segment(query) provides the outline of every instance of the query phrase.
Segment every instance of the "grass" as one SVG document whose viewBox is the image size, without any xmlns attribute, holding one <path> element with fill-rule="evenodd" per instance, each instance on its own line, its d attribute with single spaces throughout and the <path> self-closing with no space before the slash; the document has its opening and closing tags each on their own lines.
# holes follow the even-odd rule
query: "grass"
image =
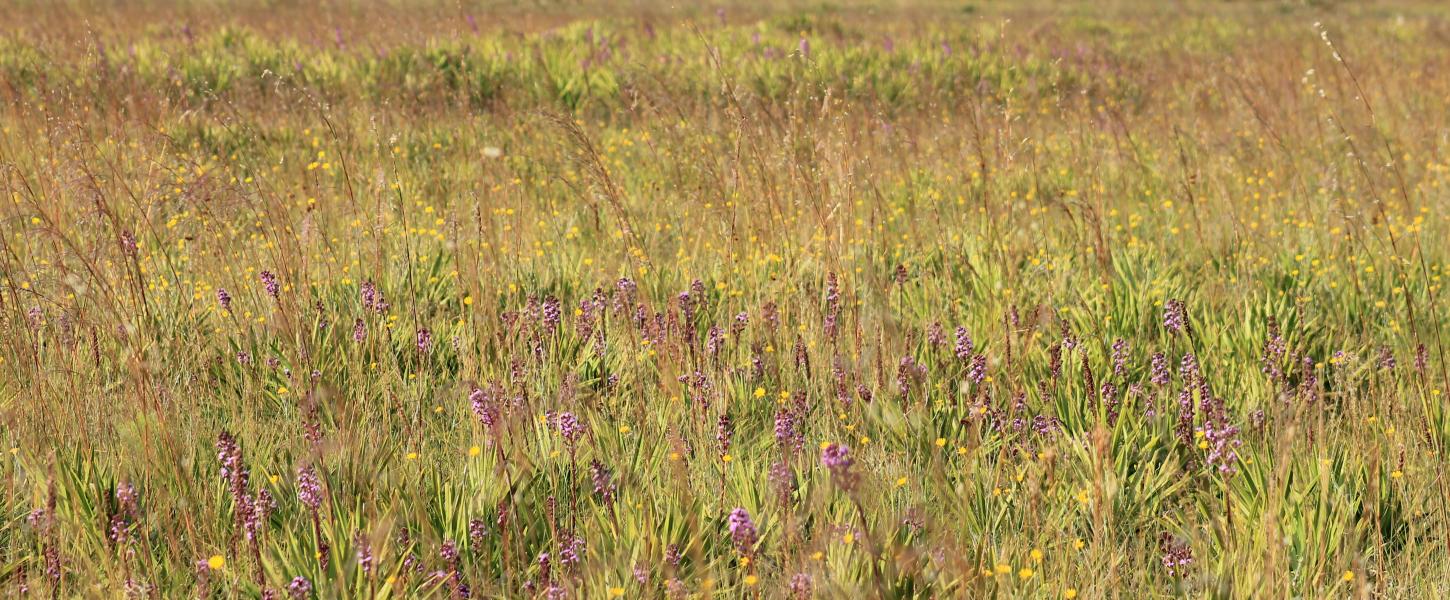
<svg viewBox="0 0 1450 600">
<path fill-rule="evenodd" d="M 145 3 L 121 8 L 21 2 L 0 35 L 0 440 L 0 583 L 9 595 L 65 597 L 1011 597 L 1439 597 L 1449 576 L 1444 446 L 1450 442 L 1442 278 L 1447 258 L 1450 19 L 1435 4 L 1187 3 L 1173 11 L 1145 6 L 750 6 L 714 9 L 441 5 Z"/>
</svg>

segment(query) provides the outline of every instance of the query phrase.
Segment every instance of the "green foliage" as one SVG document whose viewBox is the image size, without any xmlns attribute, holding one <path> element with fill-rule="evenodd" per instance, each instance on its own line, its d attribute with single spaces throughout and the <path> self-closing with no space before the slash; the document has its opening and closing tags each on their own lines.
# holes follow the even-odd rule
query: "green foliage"
<svg viewBox="0 0 1450 600">
<path fill-rule="evenodd" d="M 191 3 L 188 25 L 158 24 L 125 7 L 83 28 L 67 7 L 22 6 L 34 25 L 0 31 L 0 461 L 0 584 L 10 596 L 259 597 L 305 577 L 317 598 L 460 596 L 548 597 L 551 584 L 579 597 L 1338 597 L 1441 597 L 1447 574 L 1444 451 L 1450 440 L 1441 295 L 1450 219 L 1443 206 L 1450 107 L 1443 15 L 1427 5 L 1394 15 L 1340 6 L 1318 37 L 1301 7 L 1207 3 L 1181 14 L 1107 7 L 952 5 L 786 7 L 749 13 L 563 17 L 542 6 L 467 20 L 456 6 L 319 8 L 283 2 L 235 13 Z M 829 443 L 849 446 L 854 476 L 822 464 Z M 227 465 L 223 431 L 236 440 L 245 482 Z M 749 512 L 756 535 L 731 535 L 733 509 Z"/>
</svg>

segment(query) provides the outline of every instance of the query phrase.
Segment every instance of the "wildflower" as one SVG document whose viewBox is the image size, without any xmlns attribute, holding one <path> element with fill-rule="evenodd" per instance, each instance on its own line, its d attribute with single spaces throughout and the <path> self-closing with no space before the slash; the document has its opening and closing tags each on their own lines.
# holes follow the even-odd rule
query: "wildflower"
<svg viewBox="0 0 1450 600">
<path fill-rule="evenodd" d="M 978 354 L 973 359 L 968 374 L 968 378 L 975 384 L 980 384 L 985 380 L 986 366 L 986 359 L 985 355 Z"/>
<path fill-rule="evenodd" d="M 718 357 L 721 348 L 724 342 L 722 329 L 716 325 L 712 325 L 707 333 L 706 350 L 707 354 L 713 359 Z"/>
<path fill-rule="evenodd" d="M 551 333 L 557 329 L 561 319 L 561 304 L 559 300 L 552 296 L 546 296 L 543 302 L 542 309 L 542 323 L 546 331 Z"/>
<path fill-rule="evenodd" d="M 685 598 L 689 593 L 687 588 L 683 582 L 677 578 L 672 578 L 667 581 L 666 586 L 667 595 L 671 600 Z"/>
<path fill-rule="evenodd" d="M 1381 346 L 1378 359 L 1378 366 L 1383 370 L 1393 370 L 1396 366 L 1396 360 L 1394 355 L 1389 346 Z"/>
<path fill-rule="evenodd" d="M 809 600 L 812 596 L 813 582 L 811 576 L 805 573 L 797 573 L 790 578 L 788 588 L 788 595 L 793 600 Z"/>
<path fill-rule="evenodd" d="M 198 597 L 205 598 L 210 596 L 210 581 L 211 569 L 207 560 L 198 560 L 194 566 L 196 577 L 196 584 Z M 24 574 L 22 571 L 22 580 Z"/>
<path fill-rule="evenodd" d="M 728 414 L 721 414 L 717 421 L 717 439 L 718 451 L 721 457 L 727 456 L 731 447 L 734 430 L 733 423 Z"/>
<path fill-rule="evenodd" d="M 905 356 L 899 361 L 897 376 L 897 382 L 898 390 L 902 396 L 907 396 L 911 389 L 913 383 L 918 383 L 925 379 L 927 372 L 926 366 L 918 363 L 913 356 Z"/>
<path fill-rule="evenodd" d="M 772 464 L 768 473 L 768 479 L 777 496 L 780 503 L 784 506 L 788 506 L 794 486 L 794 476 L 789 466 L 783 461 L 779 461 Z"/>
<path fill-rule="evenodd" d="M 219 305 L 224 311 L 231 312 L 232 298 L 226 289 L 222 288 L 218 288 L 216 292 L 216 297 Z"/>
<path fill-rule="evenodd" d="M 834 482 L 841 488 L 849 493 L 854 489 L 859 479 L 858 474 L 853 471 L 854 462 L 850 454 L 850 449 L 843 445 L 833 443 L 827 445 L 822 451 L 821 459 L 822 465 L 828 469 Z"/>
<path fill-rule="evenodd" d="M 960 360 L 965 361 L 971 357 L 974 349 L 972 340 L 966 328 L 962 326 L 958 326 L 955 331 L 954 355 Z"/>
<path fill-rule="evenodd" d="M 933 347 L 938 347 L 945 344 L 945 335 L 943 327 L 940 322 L 933 322 L 928 328 L 926 333 L 927 343 Z"/>
<path fill-rule="evenodd" d="M 367 280 L 360 286 L 360 298 L 364 309 L 378 314 L 382 314 L 388 311 L 389 305 L 385 300 L 383 295 L 372 280 Z"/>
<path fill-rule="evenodd" d="M 1161 561 L 1170 576 L 1182 576 L 1186 567 L 1193 563 L 1193 555 L 1191 547 L 1184 541 L 1173 537 L 1165 533 L 1160 539 L 1160 548 L 1163 553 Z"/>
<path fill-rule="evenodd" d="M 1161 352 L 1155 352 L 1151 358 L 1151 369 L 1150 380 L 1153 384 L 1161 386 L 1169 383 L 1171 377 L 1166 356 Z"/>
<path fill-rule="evenodd" d="M 738 337 L 742 334 L 748 325 L 749 321 L 748 312 L 742 311 L 735 315 L 731 327 L 731 334 Z"/>
<path fill-rule="evenodd" d="M 1216 466 L 1221 474 L 1230 475 L 1236 473 L 1237 454 L 1236 449 L 1242 444 L 1238 438 L 1239 428 L 1227 423 L 1221 407 L 1222 400 L 1217 400 L 1218 409 L 1208 416 L 1200 429 L 1208 446 L 1208 453 L 1206 461 L 1210 466 Z"/>
<path fill-rule="evenodd" d="M 319 510 L 322 500 L 322 493 L 320 481 L 316 471 L 311 465 L 299 467 L 297 474 L 298 499 L 314 514 Z"/>
<path fill-rule="evenodd" d="M 826 287 L 826 292 L 823 329 L 827 338 L 832 340 L 836 339 L 837 327 L 840 310 L 840 296 L 839 283 L 835 273 L 831 272 L 827 274 Z"/>
<path fill-rule="evenodd" d="M 485 521 L 481 519 L 474 519 L 469 522 L 468 530 L 469 540 L 472 548 L 477 551 L 482 547 L 483 543 L 489 532 Z"/>
<path fill-rule="evenodd" d="M 1186 307 L 1181 300 L 1171 299 L 1164 304 L 1163 321 L 1164 327 L 1168 330 L 1170 334 L 1176 335 L 1185 331 L 1187 327 Z"/>
<path fill-rule="evenodd" d="M 137 240 L 132 232 L 128 230 L 123 230 L 119 236 L 119 240 L 122 251 L 126 256 L 132 258 L 136 257 L 138 250 Z"/>
<path fill-rule="evenodd" d="M 570 412 L 562 412 L 553 417 L 552 421 L 559 434 L 564 440 L 567 448 L 572 453 L 578 440 L 586 433 L 586 427 L 580 423 L 576 416 Z"/>
<path fill-rule="evenodd" d="M 731 538 L 737 549 L 742 555 L 750 556 L 757 541 L 758 537 L 757 529 L 748 512 L 743 508 L 736 507 L 728 516 L 728 528 Z"/>
<path fill-rule="evenodd" d="M 259 278 L 264 287 L 265 292 L 275 300 L 279 297 L 280 285 L 275 275 L 271 271 L 264 270 L 259 273 Z"/>
<path fill-rule="evenodd" d="M 367 578 L 372 576 L 374 564 L 374 557 L 370 543 L 366 537 L 360 531 L 354 538 L 355 552 L 357 563 L 360 569 Z"/>
<path fill-rule="evenodd" d="M 612 480 L 612 473 L 597 459 L 591 462 L 590 469 L 591 480 L 594 494 L 600 497 L 601 501 L 607 506 L 612 506 L 614 501 L 617 490 L 617 486 Z"/>
<path fill-rule="evenodd" d="M 779 327 L 779 319 L 778 308 L 774 302 L 767 302 L 762 305 L 761 309 L 762 317 L 769 328 L 773 331 Z"/>
<path fill-rule="evenodd" d="M 778 444 L 784 449 L 798 451 L 804 446 L 804 435 L 798 430 L 797 416 L 789 410 L 782 408 L 776 412 L 774 420 L 774 434 Z"/>
<path fill-rule="evenodd" d="M 312 584 L 308 579 L 302 576 L 296 576 L 288 585 L 288 592 L 290 597 L 294 600 L 304 600 L 310 597 L 312 590 Z"/>
</svg>

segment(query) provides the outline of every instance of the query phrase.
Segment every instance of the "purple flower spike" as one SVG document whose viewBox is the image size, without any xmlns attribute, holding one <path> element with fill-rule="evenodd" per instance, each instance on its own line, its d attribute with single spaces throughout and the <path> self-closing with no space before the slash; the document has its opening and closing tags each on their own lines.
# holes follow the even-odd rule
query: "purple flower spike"
<svg viewBox="0 0 1450 600">
<path fill-rule="evenodd" d="M 859 475 L 853 471 L 854 464 L 849 447 L 839 444 L 832 443 L 827 445 L 822 451 L 821 460 L 822 465 L 830 471 L 833 481 L 844 490 L 848 492 L 853 491 L 859 480 Z"/>
<path fill-rule="evenodd" d="M 728 527 L 732 540 L 741 554 L 748 556 L 752 554 L 754 546 L 758 540 L 758 531 L 749 514 L 744 508 L 737 507 L 730 514 L 728 518 Z"/>
</svg>

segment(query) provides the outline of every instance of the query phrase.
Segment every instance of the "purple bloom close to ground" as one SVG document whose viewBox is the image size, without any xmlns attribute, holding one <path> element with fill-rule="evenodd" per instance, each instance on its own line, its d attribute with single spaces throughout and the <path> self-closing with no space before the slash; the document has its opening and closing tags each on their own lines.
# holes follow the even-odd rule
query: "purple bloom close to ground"
<svg viewBox="0 0 1450 600">
<path fill-rule="evenodd" d="M 758 537 L 757 529 L 748 512 L 743 508 L 736 508 L 728 515 L 728 529 L 732 540 L 739 552 L 743 555 L 749 556 L 753 553 Z"/>
</svg>

